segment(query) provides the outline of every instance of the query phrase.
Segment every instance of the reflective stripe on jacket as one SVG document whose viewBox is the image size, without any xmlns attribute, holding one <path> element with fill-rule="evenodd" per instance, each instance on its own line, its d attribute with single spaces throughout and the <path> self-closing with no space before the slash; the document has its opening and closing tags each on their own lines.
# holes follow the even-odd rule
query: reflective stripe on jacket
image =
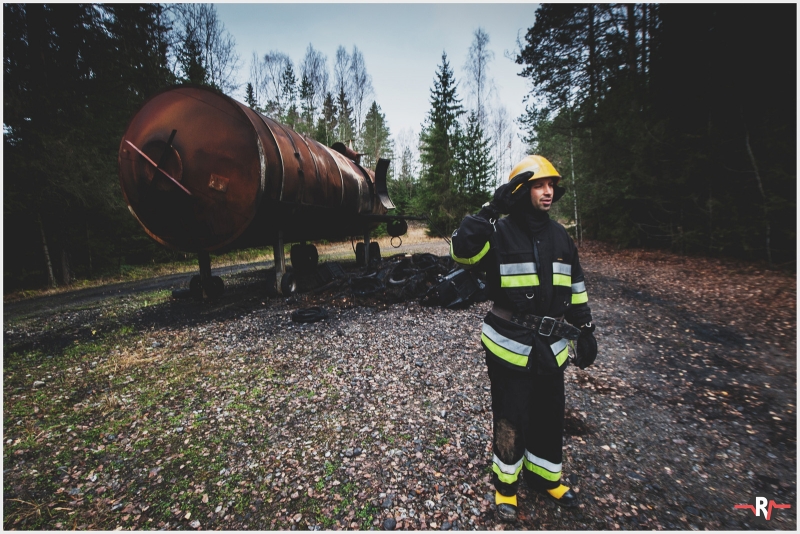
<svg viewBox="0 0 800 534">
<path fill-rule="evenodd" d="M 451 257 L 464 266 L 476 266 L 486 272 L 490 298 L 498 305 L 518 312 L 551 317 L 565 317 L 570 324 L 579 325 L 592 321 L 583 272 L 579 263 L 577 250 L 572 240 L 561 225 L 553 221 L 539 234 L 532 236 L 508 217 L 500 219 L 493 224 L 478 215 L 469 215 L 453 234 L 451 242 Z M 540 373 L 553 373 L 563 369 L 568 359 L 567 341 L 555 336 L 544 336 L 498 317 L 490 312 L 485 318 L 481 334 L 481 342 L 497 360 L 510 368 L 533 370 Z"/>
</svg>

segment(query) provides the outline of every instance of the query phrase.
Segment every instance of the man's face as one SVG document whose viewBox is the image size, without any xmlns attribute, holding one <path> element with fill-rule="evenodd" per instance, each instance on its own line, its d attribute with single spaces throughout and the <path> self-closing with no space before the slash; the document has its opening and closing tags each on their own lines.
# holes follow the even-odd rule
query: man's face
<svg viewBox="0 0 800 534">
<path fill-rule="evenodd" d="M 547 212 L 551 208 L 554 190 L 553 178 L 541 178 L 531 182 L 530 192 L 531 198 L 531 202 L 534 208 L 538 210 Z"/>
</svg>

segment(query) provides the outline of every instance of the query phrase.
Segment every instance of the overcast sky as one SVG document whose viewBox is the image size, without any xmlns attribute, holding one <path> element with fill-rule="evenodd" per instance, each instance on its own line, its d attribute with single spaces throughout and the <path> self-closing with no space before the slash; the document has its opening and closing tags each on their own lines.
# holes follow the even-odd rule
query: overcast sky
<svg viewBox="0 0 800 534">
<path fill-rule="evenodd" d="M 467 92 L 462 81 L 464 74 L 463 68 L 475 29 L 480 27 L 490 36 L 489 49 L 494 52 L 494 59 L 489 65 L 489 74 L 496 86 L 498 99 L 505 105 L 512 119 L 516 119 L 524 110 L 523 98 L 526 93 L 527 81 L 519 76 L 520 67 L 505 55 L 517 50 L 517 41 L 533 24 L 537 4 L 525 3 L 491 4 L 466 3 L 418 4 L 300 4 L 296 3 L 246 4 L 217 3 L 216 7 L 219 18 L 235 39 L 241 60 L 240 81 L 246 84 L 253 51 L 261 56 L 272 50 L 283 51 L 298 65 L 310 44 L 327 56 L 331 76 L 335 51 L 340 44 L 350 52 L 355 44 L 362 53 L 374 88 L 374 98 L 384 113 L 393 135 L 410 128 L 417 134 L 430 106 L 430 91 L 444 50 L 459 84 L 459 96 L 466 101 Z M 243 102 L 243 90 L 233 96 Z"/>
</svg>

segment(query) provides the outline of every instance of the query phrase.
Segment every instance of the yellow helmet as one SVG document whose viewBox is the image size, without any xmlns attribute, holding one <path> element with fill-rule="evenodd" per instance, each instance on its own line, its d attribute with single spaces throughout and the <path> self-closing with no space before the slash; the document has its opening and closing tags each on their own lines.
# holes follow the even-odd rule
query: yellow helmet
<svg viewBox="0 0 800 534">
<path fill-rule="evenodd" d="M 519 162 L 512 170 L 509 176 L 509 181 L 513 180 L 517 176 L 524 173 L 531 173 L 530 178 L 526 181 L 528 182 L 543 178 L 553 178 L 554 192 L 553 202 L 558 200 L 563 196 L 565 189 L 557 185 L 561 178 L 561 176 L 551 163 L 544 157 L 537 155 L 528 155 Z M 522 187 L 522 183 L 517 188 Z"/>
<path fill-rule="evenodd" d="M 538 155 L 528 155 L 517 164 L 512 170 L 509 176 L 509 182 L 517 175 L 531 171 L 532 175 L 528 181 L 549 177 L 553 177 L 556 184 L 560 180 L 561 176 L 547 159 Z"/>
</svg>

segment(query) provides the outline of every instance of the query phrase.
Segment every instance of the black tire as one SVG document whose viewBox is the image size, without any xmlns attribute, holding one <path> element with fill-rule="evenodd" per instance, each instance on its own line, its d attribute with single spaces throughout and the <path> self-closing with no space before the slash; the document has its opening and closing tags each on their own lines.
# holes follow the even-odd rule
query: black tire
<svg viewBox="0 0 800 534">
<path fill-rule="evenodd" d="M 312 323 L 329 318 L 327 313 L 322 307 L 310 307 L 312 308 L 299 309 L 292 313 L 291 316 L 293 322 L 304 323 Z"/>
<path fill-rule="evenodd" d="M 356 262 L 357 266 L 365 266 L 365 247 L 363 241 L 356 244 L 355 252 Z"/>
<path fill-rule="evenodd" d="M 306 245 L 307 250 L 308 268 L 309 272 L 316 270 L 318 263 L 319 257 L 318 252 L 315 245 L 311 244 Z"/>
<path fill-rule="evenodd" d="M 224 283 L 222 279 L 218 276 L 212 276 L 211 279 L 210 287 L 206 288 L 205 289 L 206 294 L 209 298 L 214 299 L 220 298 L 224 292 Z"/>
<path fill-rule="evenodd" d="M 281 279 L 281 291 L 283 297 L 287 297 L 292 295 L 296 292 L 297 284 L 293 272 L 285 272 Z"/>
<path fill-rule="evenodd" d="M 370 242 L 369 247 L 369 259 L 370 263 L 376 262 L 380 262 L 381 258 L 380 253 L 380 247 L 378 242 Z"/>
<path fill-rule="evenodd" d="M 291 246 L 290 253 L 290 260 L 293 268 L 299 271 L 305 271 L 305 269 L 307 258 L 307 254 L 305 249 L 306 245 L 300 244 L 295 244 Z"/>
<path fill-rule="evenodd" d="M 267 296 L 272 297 L 276 297 L 278 294 L 276 280 L 276 271 L 268 271 L 266 279 L 266 290 Z"/>
<path fill-rule="evenodd" d="M 189 287 L 190 295 L 194 298 L 198 299 L 202 299 L 203 295 L 202 280 L 200 275 L 193 275 L 190 280 Z"/>
</svg>

